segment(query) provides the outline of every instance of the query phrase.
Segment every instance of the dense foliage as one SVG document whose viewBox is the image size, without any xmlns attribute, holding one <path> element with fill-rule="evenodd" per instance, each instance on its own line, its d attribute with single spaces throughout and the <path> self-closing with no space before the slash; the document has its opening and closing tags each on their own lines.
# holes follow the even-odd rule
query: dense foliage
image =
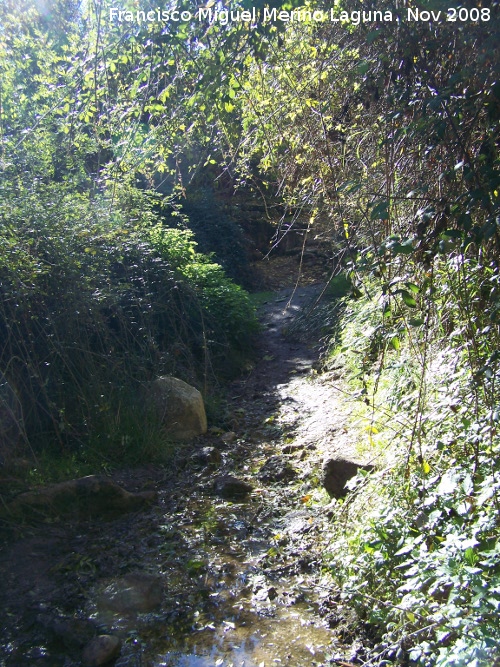
<svg viewBox="0 0 500 667">
<path fill-rule="evenodd" d="M 468 361 L 469 351 L 459 328 L 451 332 L 451 342 L 443 331 L 441 295 L 446 294 L 448 307 L 457 305 L 456 293 L 450 295 L 446 271 L 436 277 L 433 293 L 425 296 L 432 309 L 425 323 L 417 317 L 417 305 L 398 317 L 399 328 L 389 325 L 380 308 L 384 296 L 376 282 L 367 283 L 371 296 L 345 308 L 341 338 L 332 352 L 329 363 L 342 363 L 349 369 L 352 392 L 361 398 L 359 444 L 382 469 L 369 480 L 361 478 L 355 495 L 339 511 L 327 558 L 344 595 L 376 632 L 378 640 L 375 650 L 377 661 L 390 660 L 426 665 L 492 665 L 498 644 L 499 572 L 498 513 L 498 412 L 495 396 L 498 379 L 497 352 L 491 352 L 480 374 L 471 373 Z"/>
<path fill-rule="evenodd" d="M 194 238 L 204 253 L 215 253 L 233 278 L 244 279 L 245 243 L 238 225 L 223 211 L 236 186 L 263 197 L 268 217 L 287 230 L 297 226 L 330 248 L 333 277 L 344 270 L 352 293 L 340 330 L 331 339 L 331 355 L 352 369 L 352 388 L 365 410 L 368 444 L 382 469 L 341 508 L 332 529 L 336 545 L 327 563 L 349 600 L 377 637 L 371 664 L 480 665 L 492 663 L 499 639 L 497 617 L 500 605 L 498 388 L 500 352 L 499 234 L 500 168 L 498 154 L 500 111 L 498 1 L 463 2 L 461 17 L 448 21 L 447 2 L 427 0 L 420 7 L 442 14 L 439 20 L 408 21 L 404 16 L 413 3 L 339 1 L 331 10 L 339 21 L 237 22 L 129 22 L 110 19 L 107 3 L 46 2 L 43 12 L 35 2 L 3 3 L 0 38 L 2 206 L 0 233 L 1 327 L 0 369 L 30 407 L 25 416 L 29 432 L 50 433 L 63 444 L 84 441 L 125 400 L 124 389 L 165 370 L 202 383 L 214 369 L 223 374 L 238 366 L 255 324 L 247 298 L 210 256 L 197 253 Z M 389 11 L 394 20 L 357 21 L 358 11 Z M 136 3 L 123 2 L 123 9 L 137 10 Z M 327 8 L 312 2 L 301 9 Z M 188 1 L 178 9 L 196 10 Z M 145 12 L 155 3 L 141 2 Z"/>
<path fill-rule="evenodd" d="M 137 386 L 161 374 L 172 373 L 207 388 L 218 377 L 234 373 L 250 351 L 250 337 L 255 328 L 254 313 L 245 293 L 227 278 L 219 265 L 197 252 L 188 231 L 164 227 L 153 214 L 144 195 L 134 193 L 135 203 L 128 197 L 116 197 L 112 209 L 105 194 L 91 198 L 57 185 L 39 186 L 34 192 L 5 198 L 1 218 L 3 251 L 0 268 L 2 288 L 2 307 L 0 317 L 2 336 L 1 362 L 4 375 L 13 384 L 22 404 L 26 434 L 35 450 L 57 440 L 63 448 L 83 445 L 96 431 L 120 442 L 128 427 L 111 419 L 112 414 L 134 410 L 131 400 Z M 103 457 L 114 456 L 104 450 Z"/>
<path fill-rule="evenodd" d="M 478 7 L 486 21 L 359 24 L 295 22 L 279 38 L 283 48 L 270 41 L 264 63 L 252 62 L 239 95 L 245 137 L 240 155 L 242 179 L 254 180 L 256 163 L 260 179 L 267 179 L 283 197 L 294 224 L 308 228 L 308 236 L 330 240 L 334 258 L 333 273 L 347 269 L 357 303 L 349 305 L 332 343 L 332 364 L 340 360 L 352 369 L 352 389 L 363 405 L 366 432 L 359 439 L 382 469 L 348 504 L 338 509 L 328 562 L 345 598 L 368 623 L 378 641 L 370 663 L 394 662 L 427 665 L 493 665 L 499 640 L 498 627 L 500 554 L 498 538 L 499 474 L 498 407 L 500 298 L 498 288 L 500 166 L 498 156 L 500 110 L 498 3 Z M 386 9 L 398 14 L 397 7 L 345 2 L 336 10 Z M 428 2 L 426 8 L 447 13 L 446 3 Z"/>
<path fill-rule="evenodd" d="M 155 129 L 149 95 L 138 89 L 149 51 L 135 37 L 115 34 L 89 6 L 89 14 L 81 14 L 77 5 L 55 2 L 43 8 L 28 2 L 2 4 L 1 57 L 1 187 L 0 234 L 1 331 L 0 364 L 4 395 L 13 390 L 22 408 L 23 424 L 19 451 L 37 455 L 48 449 L 60 455 L 105 462 L 144 457 L 149 452 L 162 449 L 157 424 L 142 428 L 144 417 L 136 406 L 139 387 L 160 374 L 173 374 L 201 387 L 207 397 L 221 379 L 232 376 L 247 362 L 257 324 L 247 294 L 227 277 L 216 259 L 198 252 L 189 227 L 189 206 L 183 212 L 176 181 L 171 178 L 167 188 L 151 189 L 148 156 Z M 243 249 L 233 249 L 242 271 L 244 264 Z M 212 205 L 207 213 L 217 227 L 217 208 Z M 236 230 L 220 214 L 221 223 L 230 232 Z M 155 162 L 163 154 L 159 144 L 154 150 Z M 8 456 L 7 443 L 0 450 L 3 457 Z M 158 45 L 162 59 L 166 47 Z"/>
<path fill-rule="evenodd" d="M 295 24 L 284 34 L 284 49 L 270 51 L 266 66 L 254 66 L 249 77 L 243 123 L 253 138 L 245 144 L 244 169 L 257 160 L 261 171 L 276 183 L 297 221 L 307 225 L 310 234 L 330 239 L 336 260 L 333 272 L 346 268 L 358 303 L 348 306 L 338 334 L 332 339 L 332 363 L 338 367 L 339 359 L 352 369 L 352 392 L 360 399 L 367 431 L 359 439 L 382 469 L 347 505 L 338 509 L 328 561 L 346 599 L 368 623 L 378 640 L 371 664 L 493 665 L 499 640 L 498 627 L 500 555 L 498 537 L 499 472 L 498 466 L 499 294 L 499 192 L 498 131 L 500 108 L 498 81 L 498 7 L 494 2 L 486 11 L 488 23 L 385 24 L 354 27 Z M 428 8 L 446 10 L 438 2 Z"/>
</svg>

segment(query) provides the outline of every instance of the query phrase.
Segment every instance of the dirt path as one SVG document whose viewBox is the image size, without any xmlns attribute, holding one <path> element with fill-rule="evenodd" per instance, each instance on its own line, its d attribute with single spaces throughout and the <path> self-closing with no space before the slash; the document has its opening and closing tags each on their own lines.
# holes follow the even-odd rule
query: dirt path
<svg viewBox="0 0 500 667">
<path fill-rule="evenodd" d="M 17 540 L 4 542 L 0 553 L 3 587 L 0 600 L 4 613 L 0 665 L 7 667 L 30 665 L 75 667 L 81 665 L 82 648 L 95 633 L 117 636 L 123 642 L 116 666 L 175 667 L 267 667 L 274 665 L 305 667 L 335 664 L 334 656 L 355 657 L 359 648 L 327 574 L 321 573 L 321 558 L 329 519 L 327 494 L 319 487 L 318 474 L 321 459 L 330 452 L 349 454 L 344 428 L 345 416 L 332 375 L 318 379 L 315 373 L 316 350 L 283 335 L 295 317 L 314 302 L 321 288 L 311 285 L 295 290 L 281 290 L 262 309 L 263 332 L 261 358 L 250 373 L 231 385 L 227 421 L 231 430 L 208 435 L 198 447 L 213 447 L 221 456 L 215 465 L 206 465 L 190 455 L 166 472 L 150 467 L 114 475 L 128 490 L 156 489 L 160 502 L 147 511 L 106 522 L 55 523 L 27 529 Z M 214 479 L 229 474 L 251 485 L 254 491 L 245 498 L 225 498 L 214 492 Z"/>
</svg>

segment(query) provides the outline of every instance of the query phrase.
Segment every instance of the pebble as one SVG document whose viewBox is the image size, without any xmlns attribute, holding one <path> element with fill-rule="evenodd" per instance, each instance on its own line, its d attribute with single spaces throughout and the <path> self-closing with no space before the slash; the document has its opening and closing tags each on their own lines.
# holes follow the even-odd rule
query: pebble
<svg viewBox="0 0 500 667">
<path fill-rule="evenodd" d="M 82 654 L 82 662 L 87 667 L 99 667 L 117 658 L 120 653 L 121 647 L 121 641 L 118 637 L 111 635 L 100 635 L 91 640 L 85 647 Z"/>
<path fill-rule="evenodd" d="M 253 489 L 253 487 L 242 480 L 229 475 L 225 475 L 215 479 L 214 484 L 214 490 L 217 495 L 227 499 L 240 499 L 250 493 Z"/>
</svg>

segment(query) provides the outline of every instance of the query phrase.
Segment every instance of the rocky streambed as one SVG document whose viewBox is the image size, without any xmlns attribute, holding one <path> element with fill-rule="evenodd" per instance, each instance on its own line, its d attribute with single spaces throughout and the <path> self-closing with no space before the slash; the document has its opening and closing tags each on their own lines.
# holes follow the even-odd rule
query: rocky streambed
<svg viewBox="0 0 500 667">
<path fill-rule="evenodd" d="M 331 512 L 330 497 L 344 486 L 346 471 L 338 466 L 324 483 L 329 486 L 330 496 L 320 483 L 324 459 L 355 459 L 345 428 L 346 414 L 338 395 L 335 373 L 318 376 L 314 368 L 318 350 L 284 335 L 299 314 L 306 312 L 321 293 L 321 286 L 309 285 L 296 290 L 286 289 L 272 295 L 262 309 L 263 327 L 260 360 L 247 374 L 232 384 L 224 428 L 215 427 L 190 450 L 185 450 L 167 471 L 153 466 L 113 473 L 112 482 L 127 490 L 128 512 L 106 517 L 56 517 L 20 527 L 7 525 L 0 552 L 2 624 L 0 663 L 4 667 L 101 665 L 167 667 L 268 667 L 275 664 L 302 667 L 339 664 L 363 659 L 364 649 L 328 573 L 321 570 Z"/>
</svg>

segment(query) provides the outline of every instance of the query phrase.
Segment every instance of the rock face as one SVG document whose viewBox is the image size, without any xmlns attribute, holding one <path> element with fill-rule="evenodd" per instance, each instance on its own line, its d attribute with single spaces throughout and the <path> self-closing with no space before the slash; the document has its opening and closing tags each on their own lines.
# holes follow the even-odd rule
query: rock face
<svg viewBox="0 0 500 667">
<path fill-rule="evenodd" d="M 357 475 L 359 470 L 371 471 L 374 467 L 370 465 L 361 465 L 345 459 L 329 459 L 324 463 L 322 471 L 321 480 L 322 485 L 331 497 L 336 498 L 344 498 L 348 491 L 345 487 L 346 483 L 352 478 Z"/>
<path fill-rule="evenodd" d="M 216 494 L 229 500 L 241 500 L 253 490 L 252 486 L 237 478 L 229 475 L 224 475 L 215 479 L 213 488 Z"/>
<path fill-rule="evenodd" d="M 175 440 L 186 441 L 203 434 L 207 432 L 207 420 L 202 396 L 198 390 L 179 379 L 169 376 L 161 376 L 148 386 L 148 398 L 152 399 L 153 404 L 161 421 L 164 425 L 170 437 Z"/>
<path fill-rule="evenodd" d="M 42 518 L 48 516 L 70 516 L 80 520 L 95 517 L 112 517 L 122 513 L 139 510 L 156 499 L 156 494 L 152 492 L 130 493 L 108 478 L 93 475 L 48 486 L 38 490 L 25 492 L 17 496 L 6 508 L 8 513 L 33 518 Z"/>
<path fill-rule="evenodd" d="M 271 456 L 264 464 L 256 476 L 262 481 L 267 482 L 284 482 L 289 481 L 297 476 L 296 472 L 285 457 L 279 456 Z"/>
<path fill-rule="evenodd" d="M 82 662 L 87 667 L 99 667 L 108 663 L 117 658 L 120 653 L 121 647 L 121 641 L 118 637 L 110 635 L 100 635 L 91 640 L 85 647 L 82 654 Z"/>
</svg>

